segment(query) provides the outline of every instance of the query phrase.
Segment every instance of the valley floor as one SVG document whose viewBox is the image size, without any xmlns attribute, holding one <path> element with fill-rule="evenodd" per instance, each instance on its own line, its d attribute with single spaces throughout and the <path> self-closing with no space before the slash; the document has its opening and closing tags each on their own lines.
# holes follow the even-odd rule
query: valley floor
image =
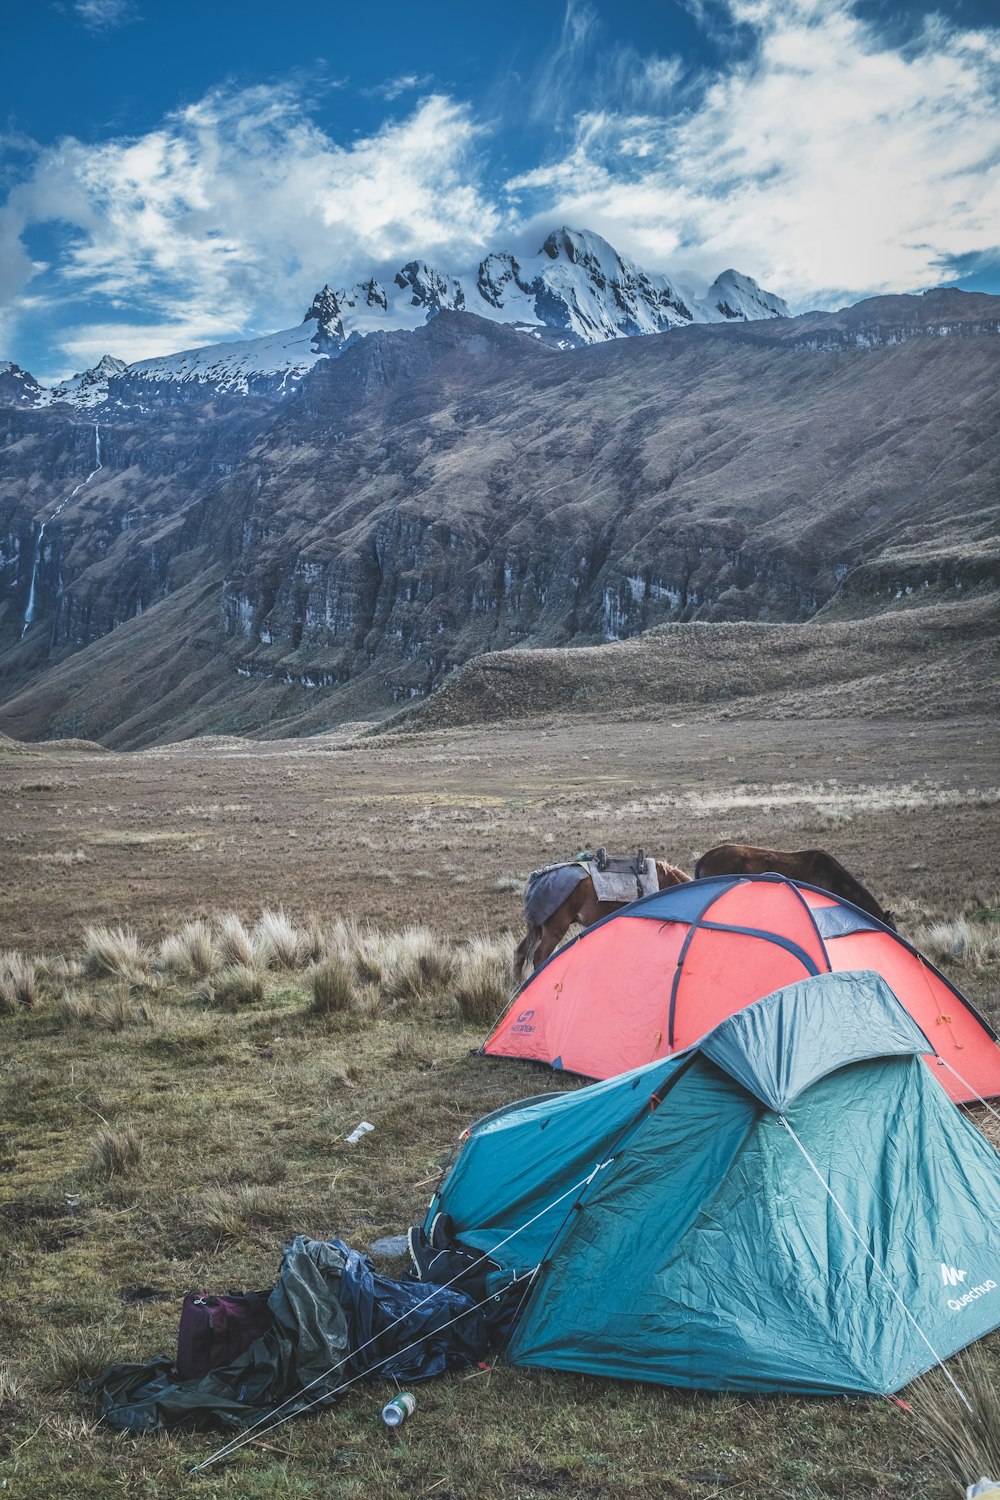
<svg viewBox="0 0 1000 1500">
<path fill-rule="evenodd" d="M 77 1377 L 114 1358 L 145 1359 L 170 1348 L 184 1291 L 268 1285 L 291 1234 L 341 1234 L 359 1248 L 420 1218 L 438 1168 L 465 1123 L 510 1098 L 578 1083 L 532 1066 L 470 1056 L 485 1028 L 464 1018 L 445 977 L 418 994 L 374 994 L 363 1010 L 327 1016 L 313 1010 L 307 970 L 271 968 L 257 997 L 227 1009 L 194 978 L 146 966 L 129 980 L 85 975 L 55 960 L 80 958 L 89 925 L 131 925 L 151 945 L 200 916 L 281 908 L 299 924 L 354 918 L 394 931 L 422 923 L 456 952 L 470 936 L 519 927 L 521 880 L 530 868 L 603 843 L 616 853 L 638 846 L 690 869 L 699 853 L 724 839 L 829 849 L 898 914 L 903 932 L 929 940 L 933 924 L 962 917 L 987 940 L 974 955 L 939 930 L 934 956 L 995 1024 L 1000 1023 L 997 861 L 1000 791 L 994 722 L 711 722 L 684 715 L 618 726 L 587 719 L 535 729 L 460 730 L 356 739 L 346 732 L 297 741 L 210 740 L 138 753 L 0 744 L 0 947 L 47 958 L 34 1008 L 0 1016 L 0 1245 L 6 1257 L 8 1300 L 0 1306 L 0 1483 L 13 1497 L 230 1496 L 237 1500 L 287 1495 L 485 1497 L 735 1496 L 741 1500 L 942 1499 L 948 1492 L 913 1416 L 886 1402 L 721 1398 L 501 1367 L 420 1387 L 416 1415 L 394 1436 L 377 1422 L 383 1389 L 361 1384 L 337 1410 L 286 1426 L 225 1469 L 188 1480 L 185 1469 L 218 1446 L 205 1434 L 123 1441 L 103 1430 L 73 1388 Z M 363 1118 L 377 1126 L 356 1148 L 343 1138 Z"/>
</svg>

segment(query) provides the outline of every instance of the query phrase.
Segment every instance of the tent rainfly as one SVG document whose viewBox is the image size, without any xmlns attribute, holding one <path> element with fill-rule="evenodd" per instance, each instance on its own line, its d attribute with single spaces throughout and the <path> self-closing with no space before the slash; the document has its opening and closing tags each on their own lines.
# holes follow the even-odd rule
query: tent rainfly
<svg viewBox="0 0 1000 1500">
<path fill-rule="evenodd" d="M 922 1060 L 929 1041 L 879 974 L 820 974 L 787 987 L 733 1014 L 689 1050 L 573 1092 L 516 1103 L 474 1125 L 426 1216 L 427 1231 L 440 1211 L 452 1215 L 460 1240 L 494 1256 L 504 1270 L 535 1273 L 508 1350 L 512 1362 L 697 1388 L 814 1393 L 890 1393 L 1000 1324 L 1000 1158 L 937 1084 Z"/>
<path fill-rule="evenodd" d="M 952 1098 L 961 1102 L 1000 1096 L 1000 1050 L 995 1033 L 973 1007 L 922 955 L 877 919 L 830 893 L 774 875 L 714 877 L 656 892 L 611 914 L 555 953 L 524 984 L 482 1048 L 485 1053 L 533 1059 L 599 1079 L 684 1050 L 737 1009 L 811 974 L 869 969 L 882 975 L 945 1063 L 934 1071 Z"/>
</svg>

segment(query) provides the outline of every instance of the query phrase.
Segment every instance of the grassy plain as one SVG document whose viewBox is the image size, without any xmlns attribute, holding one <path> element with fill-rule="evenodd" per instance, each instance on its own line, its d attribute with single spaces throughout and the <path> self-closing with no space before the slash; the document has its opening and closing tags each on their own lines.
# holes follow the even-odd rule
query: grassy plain
<svg viewBox="0 0 1000 1500">
<path fill-rule="evenodd" d="M 0 744 L 0 947 L 37 958 L 36 1004 L 0 1016 L 0 1231 L 5 1266 L 0 1353 L 0 1484 L 11 1496 L 362 1496 L 507 1497 L 655 1495 L 777 1500 L 860 1497 L 937 1500 L 949 1493 L 915 1418 L 889 1402 L 726 1398 L 501 1367 L 420 1387 L 416 1416 L 394 1435 L 377 1422 L 382 1389 L 358 1385 L 337 1410 L 285 1426 L 223 1468 L 189 1479 L 186 1469 L 216 1446 L 206 1434 L 126 1440 L 103 1430 L 74 1389 L 76 1378 L 116 1358 L 144 1359 L 171 1348 L 184 1292 L 269 1285 L 290 1236 L 339 1234 L 360 1248 L 420 1217 L 440 1164 L 465 1124 L 503 1101 L 575 1082 L 530 1066 L 470 1056 L 485 1028 L 461 1016 L 456 968 L 474 935 L 495 936 L 520 922 L 519 880 L 530 867 L 602 843 L 622 852 L 637 845 L 689 868 L 700 851 L 726 839 L 828 848 L 864 879 L 910 933 L 964 916 L 977 944 L 956 943 L 948 972 L 997 1024 L 1000 1019 L 996 930 L 999 798 L 993 722 L 703 722 L 691 715 L 611 727 L 595 721 L 358 739 L 345 732 L 304 741 L 208 741 L 136 753 Z M 251 929 L 263 909 L 282 909 L 306 935 L 300 952 L 266 965 L 257 999 L 212 984 L 221 956 L 158 967 L 141 951 L 112 973 L 85 946 L 88 926 L 128 924 L 152 951 L 190 922 L 236 912 Z M 315 1009 L 310 966 L 339 918 L 397 931 L 418 922 L 440 937 L 445 961 L 410 988 L 381 970 L 347 1009 Z M 377 1126 L 354 1147 L 343 1139 L 362 1118 Z"/>
</svg>

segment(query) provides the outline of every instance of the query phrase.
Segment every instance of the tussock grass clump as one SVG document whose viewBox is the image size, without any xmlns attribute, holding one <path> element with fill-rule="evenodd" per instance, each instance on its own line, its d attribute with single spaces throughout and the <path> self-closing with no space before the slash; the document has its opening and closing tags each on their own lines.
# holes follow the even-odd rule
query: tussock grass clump
<svg viewBox="0 0 1000 1500">
<path fill-rule="evenodd" d="M 354 1004 L 354 1012 L 359 1019 L 373 1021 L 384 1015 L 385 1007 L 382 992 L 377 984 L 369 982 L 360 986 Z"/>
<path fill-rule="evenodd" d="M 0 1409 L 13 1403 L 18 1399 L 21 1384 L 15 1369 L 10 1363 L 3 1361 L 0 1365 Z"/>
<path fill-rule="evenodd" d="M 326 935 L 321 923 L 317 918 L 313 917 L 309 921 L 308 928 L 301 933 L 303 948 L 303 963 L 315 964 L 321 961 L 326 951 Z"/>
<path fill-rule="evenodd" d="M 288 1214 L 287 1192 L 280 1186 L 266 1186 L 256 1183 L 241 1183 L 230 1188 L 219 1186 L 207 1193 L 191 1213 L 191 1229 L 202 1232 L 206 1238 L 215 1241 L 243 1239 L 255 1227 L 284 1227 Z"/>
<path fill-rule="evenodd" d="M 409 926 L 400 933 L 383 936 L 385 961 L 382 977 L 382 987 L 389 998 L 401 1004 L 416 1003 L 440 994 L 451 982 L 454 972 L 454 956 L 449 942 L 426 928 Z"/>
<path fill-rule="evenodd" d="M 310 1009 L 318 1014 L 332 1014 L 351 1011 L 358 994 L 357 968 L 346 953 L 332 952 L 312 972 L 311 981 L 312 997 Z"/>
<path fill-rule="evenodd" d="M 965 1496 L 967 1488 L 983 1477 L 1000 1478 L 1000 1394 L 997 1389 L 996 1373 L 985 1350 L 975 1346 L 948 1363 L 956 1382 L 972 1407 L 971 1412 L 939 1369 L 934 1369 L 912 1384 L 907 1394 L 920 1430 L 933 1451 L 937 1463 L 958 1496 Z"/>
<path fill-rule="evenodd" d="M 77 991 L 64 988 L 57 1005 L 56 1014 L 63 1023 L 86 1025 L 113 1032 L 119 1032 L 134 1026 L 149 1026 L 162 1021 L 164 1013 L 154 1011 L 147 1000 L 136 994 L 134 986 L 125 980 L 119 980 L 111 992 Z"/>
<path fill-rule="evenodd" d="M 235 913 L 229 913 L 219 919 L 216 943 L 221 964 L 229 966 L 238 965 L 254 967 L 261 963 L 267 963 L 267 957 L 259 951 L 255 937 Z"/>
<path fill-rule="evenodd" d="M 149 969 L 150 951 L 142 944 L 136 932 L 132 928 L 87 927 L 85 933 L 83 963 L 85 973 L 92 977 L 115 975 L 130 978 L 144 973 Z"/>
<path fill-rule="evenodd" d="M 61 955 L 36 960 L 36 965 L 40 974 L 55 983 L 67 984 L 72 983 L 82 977 L 84 967 L 75 959 L 67 959 Z"/>
<path fill-rule="evenodd" d="M 940 920 L 914 929 L 913 943 L 936 963 L 955 963 L 968 968 L 979 969 L 1000 960 L 1000 924 L 971 922 L 965 915 L 949 920 Z"/>
<path fill-rule="evenodd" d="M 265 998 L 266 989 L 264 973 L 256 964 L 233 963 L 220 970 L 210 978 L 206 979 L 195 994 L 205 1004 L 230 1009 L 236 1009 L 242 1006 L 260 1002 Z"/>
<path fill-rule="evenodd" d="M 40 1384 L 46 1390 L 73 1390 L 81 1380 L 94 1377 L 121 1354 L 120 1344 L 116 1344 L 111 1330 L 100 1326 L 88 1326 L 46 1331 L 40 1355 Z"/>
<path fill-rule="evenodd" d="M 463 1020 L 485 1026 L 492 1025 L 509 1003 L 511 992 L 510 980 L 514 943 L 510 933 L 498 937 L 483 935 L 473 937 L 458 956 L 455 998 Z"/>
<path fill-rule="evenodd" d="M 109 1179 L 129 1172 L 139 1165 L 144 1155 L 144 1142 L 135 1127 L 130 1124 L 118 1125 L 106 1125 L 96 1136 L 93 1143 L 91 1158 L 91 1169 L 98 1175 Z"/>
<path fill-rule="evenodd" d="M 0 953 L 0 1010 L 12 1014 L 19 1010 L 33 1007 L 38 999 L 37 972 L 35 962 L 16 951 L 9 950 Z"/>
<path fill-rule="evenodd" d="M 281 909 L 277 911 L 264 910 L 254 929 L 253 938 L 260 954 L 266 949 L 270 956 L 270 962 L 278 968 L 295 969 L 302 967 L 308 960 L 310 947 L 309 936 L 297 929 Z"/>
<path fill-rule="evenodd" d="M 214 936 L 210 926 L 206 921 L 198 920 L 187 923 L 178 934 L 169 936 L 161 943 L 158 958 L 159 966 L 168 971 L 182 975 L 204 977 L 212 973 L 218 962 Z"/>
<path fill-rule="evenodd" d="M 136 997 L 132 985 L 126 980 L 119 980 L 110 994 L 99 995 L 94 1001 L 92 1018 L 95 1025 L 111 1031 L 120 1031 L 131 1025 L 147 1025 L 152 1023 L 155 1015 L 147 1002 Z"/>
<path fill-rule="evenodd" d="M 93 995 L 87 992 L 76 993 L 64 988 L 58 1003 L 58 1015 L 64 1023 L 89 1023 L 93 1021 L 95 1013 L 95 1001 Z"/>
</svg>

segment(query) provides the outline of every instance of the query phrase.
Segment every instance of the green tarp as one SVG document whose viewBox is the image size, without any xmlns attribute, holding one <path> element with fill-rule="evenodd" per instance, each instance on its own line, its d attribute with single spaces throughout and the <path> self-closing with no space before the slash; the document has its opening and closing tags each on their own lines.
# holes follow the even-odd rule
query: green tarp
<svg viewBox="0 0 1000 1500">
<path fill-rule="evenodd" d="M 476 1126 L 428 1214 L 449 1212 L 461 1239 L 491 1253 L 506 1267 L 541 1266 L 508 1352 L 512 1361 L 700 1388 L 806 1392 L 890 1392 L 1000 1323 L 1000 1161 L 990 1145 L 950 1101 L 920 1059 L 930 1044 L 879 975 L 861 973 L 818 976 L 776 993 L 728 1019 L 692 1051 L 559 1098 L 531 1101 Z"/>
</svg>

